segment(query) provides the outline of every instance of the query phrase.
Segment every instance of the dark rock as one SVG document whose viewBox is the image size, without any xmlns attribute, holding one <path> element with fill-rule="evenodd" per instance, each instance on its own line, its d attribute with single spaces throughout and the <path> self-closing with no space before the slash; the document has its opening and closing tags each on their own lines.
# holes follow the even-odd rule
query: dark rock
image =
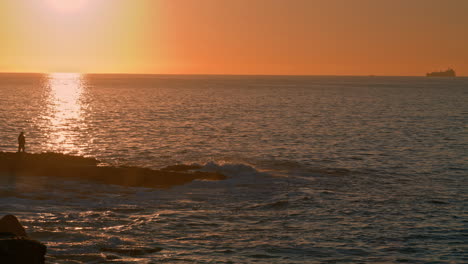
<svg viewBox="0 0 468 264">
<path fill-rule="evenodd" d="M 16 217 L 12 215 L 7 215 L 0 219 L 0 233 L 6 233 L 6 234 L 10 233 L 15 235 L 16 236 L 20 236 L 26 237 L 27 235 L 25 230 Z"/>
<path fill-rule="evenodd" d="M 46 246 L 39 242 L 26 237 L 18 236 L 12 233 L 0 233 L 0 263 L 25 264 L 38 264 L 45 263 Z"/>
<path fill-rule="evenodd" d="M 0 263 L 22 264 L 30 264 L 43 263 L 45 262 L 46 246 L 39 242 L 28 238 L 25 230 L 16 217 L 12 215 L 5 215 L 0 221 Z"/>
<path fill-rule="evenodd" d="M 156 187 L 165 188 L 188 183 L 194 180 L 223 180 L 227 178 L 223 175 L 215 172 L 206 172 L 196 171 L 201 166 L 195 165 L 182 165 L 170 166 L 160 170 L 155 170 L 147 168 L 121 166 L 117 167 L 111 166 L 101 166 L 100 162 L 94 158 L 90 158 L 53 153 L 41 153 L 37 154 L 25 153 L 10 153 L 0 152 L 0 172 L 14 177 L 19 176 L 46 176 L 66 178 L 71 178 L 108 184 L 113 184 L 127 186 Z"/>
</svg>

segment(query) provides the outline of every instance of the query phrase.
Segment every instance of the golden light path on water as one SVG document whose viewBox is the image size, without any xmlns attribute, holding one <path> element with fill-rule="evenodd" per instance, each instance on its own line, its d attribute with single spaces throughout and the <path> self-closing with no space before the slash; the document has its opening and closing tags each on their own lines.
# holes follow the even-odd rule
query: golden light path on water
<svg viewBox="0 0 468 264">
<path fill-rule="evenodd" d="M 47 122 L 44 126 L 46 136 L 45 148 L 50 151 L 60 152 L 65 153 L 82 154 L 87 144 L 86 140 L 84 140 L 81 132 L 86 129 L 85 116 L 85 111 L 86 104 L 83 103 L 83 99 L 85 87 L 85 80 L 83 75 L 76 73 L 56 73 L 50 74 L 46 77 L 45 85 L 47 96 L 47 108 L 42 119 Z"/>
</svg>

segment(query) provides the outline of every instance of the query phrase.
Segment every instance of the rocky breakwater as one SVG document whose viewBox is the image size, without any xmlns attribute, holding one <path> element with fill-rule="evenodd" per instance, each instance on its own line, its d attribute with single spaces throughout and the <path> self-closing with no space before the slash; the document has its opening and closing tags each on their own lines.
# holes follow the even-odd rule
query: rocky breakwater
<svg viewBox="0 0 468 264">
<path fill-rule="evenodd" d="M 41 153 L 37 154 L 23 153 L 14 153 L 0 152 L 0 174 L 5 174 L 10 177 L 33 176 L 40 176 L 69 178 L 80 180 L 92 181 L 107 184 L 140 187 L 165 188 L 188 183 L 194 180 L 223 180 L 227 177 L 217 172 L 207 172 L 199 171 L 202 166 L 194 165 L 179 165 L 171 166 L 158 170 L 137 167 L 125 166 L 106 166 L 94 158 L 75 156 L 56 153 Z"/>
</svg>

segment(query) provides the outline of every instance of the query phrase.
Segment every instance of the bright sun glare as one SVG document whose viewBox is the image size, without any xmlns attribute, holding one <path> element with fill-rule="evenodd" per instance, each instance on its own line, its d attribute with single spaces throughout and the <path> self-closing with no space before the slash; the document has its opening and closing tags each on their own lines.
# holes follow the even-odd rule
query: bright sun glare
<svg viewBox="0 0 468 264">
<path fill-rule="evenodd" d="M 81 9 L 86 5 L 89 0 L 46 0 L 47 3 L 52 7 L 58 11 L 63 12 L 70 12 L 77 11 Z"/>
</svg>

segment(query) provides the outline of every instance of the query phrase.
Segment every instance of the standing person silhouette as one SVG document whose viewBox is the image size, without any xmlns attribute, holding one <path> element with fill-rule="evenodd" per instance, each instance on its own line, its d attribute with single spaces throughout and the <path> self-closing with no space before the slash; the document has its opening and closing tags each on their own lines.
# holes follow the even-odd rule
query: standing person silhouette
<svg viewBox="0 0 468 264">
<path fill-rule="evenodd" d="M 22 131 L 18 137 L 18 142 L 19 146 L 18 147 L 18 152 L 25 152 L 25 147 L 26 139 L 25 141 L 24 131 L 23 133 Z"/>
</svg>

